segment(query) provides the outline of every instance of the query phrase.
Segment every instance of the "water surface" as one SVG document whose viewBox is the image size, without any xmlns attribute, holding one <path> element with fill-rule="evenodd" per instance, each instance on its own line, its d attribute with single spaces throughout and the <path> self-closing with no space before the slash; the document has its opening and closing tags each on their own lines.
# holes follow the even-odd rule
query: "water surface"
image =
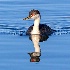
<svg viewBox="0 0 70 70">
<path fill-rule="evenodd" d="M 0 0 L 0 70 L 20 70 L 29 69 L 33 70 L 33 69 L 37 70 L 35 69 L 39 69 L 43 70 L 41 69 L 54 70 L 70 70 L 70 9 L 69 11 L 70 7 L 70 2 L 69 0 L 65 0 L 55 1 L 57 0 L 51 1 L 41 1 L 43 0 L 36 2 L 35 0 L 31 1 L 23 0 L 20 1 L 16 0 Z M 38 63 L 31 63 L 29 60 L 30 58 L 28 54 L 26 53 L 34 51 L 33 45 L 31 41 L 30 41 L 28 36 L 25 35 L 25 33 L 29 26 L 33 24 L 33 22 L 32 20 L 28 21 L 23 21 L 22 19 L 27 16 L 28 16 L 28 14 L 31 9 L 38 9 L 41 13 L 41 23 L 46 24 L 52 28 L 53 29 L 57 30 L 57 32 L 50 36 L 48 40 L 44 42 L 40 43 L 42 52 L 42 56 L 40 58 L 40 62 Z M 23 36 L 19 36 L 20 32 L 24 33 L 23 34 Z"/>
</svg>

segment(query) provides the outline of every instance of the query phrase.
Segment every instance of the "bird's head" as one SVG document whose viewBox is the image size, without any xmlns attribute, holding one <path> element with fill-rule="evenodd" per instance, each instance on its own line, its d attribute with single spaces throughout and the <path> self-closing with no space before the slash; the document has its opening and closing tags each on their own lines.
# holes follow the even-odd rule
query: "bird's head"
<svg viewBox="0 0 70 70">
<path fill-rule="evenodd" d="M 35 9 L 31 10 L 29 13 L 29 16 L 23 19 L 24 20 L 30 19 L 34 19 L 34 20 L 38 18 L 39 16 L 41 18 L 40 12 L 37 10 L 33 10 Z"/>
</svg>

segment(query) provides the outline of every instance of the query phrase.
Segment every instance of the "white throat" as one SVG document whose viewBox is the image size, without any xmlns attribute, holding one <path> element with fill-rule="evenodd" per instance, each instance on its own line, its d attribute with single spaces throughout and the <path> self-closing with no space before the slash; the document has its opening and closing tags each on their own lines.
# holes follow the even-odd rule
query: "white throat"
<svg viewBox="0 0 70 70">
<path fill-rule="evenodd" d="M 39 28 L 40 20 L 40 16 L 38 17 L 34 20 L 34 24 L 33 29 L 31 33 L 32 34 L 40 34 Z"/>
</svg>

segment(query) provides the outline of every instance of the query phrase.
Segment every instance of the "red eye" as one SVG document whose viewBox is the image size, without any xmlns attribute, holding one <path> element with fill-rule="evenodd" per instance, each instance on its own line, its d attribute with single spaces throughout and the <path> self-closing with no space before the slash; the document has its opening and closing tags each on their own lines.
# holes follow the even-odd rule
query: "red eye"
<svg viewBox="0 0 70 70">
<path fill-rule="evenodd" d="M 31 17 L 35 15 L 33 14 L 31 14 Z"/>
</svg>

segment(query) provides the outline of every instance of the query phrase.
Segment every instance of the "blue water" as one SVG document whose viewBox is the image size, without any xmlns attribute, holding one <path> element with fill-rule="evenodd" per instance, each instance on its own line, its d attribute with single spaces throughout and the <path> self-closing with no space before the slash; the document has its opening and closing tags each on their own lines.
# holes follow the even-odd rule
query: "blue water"
<svg viewBox="0 0 70 70">
<path fill-rule="evenodd" d="M 35 0 L 30 1 L 26 0 L 20 0 L 22 1 L 16 0 L 0 0 L 0 38 L 1 36 L 0 41 L 0 70 L 29 70 L 27 69 L 34 70 L 44 70 L 42 69 L 51 70 L 70 70 L 70 0 L 58 0 L 60 1 L 54 0 L 53 1 L 47 0 L 46 1 L 44 0 L 43 1 L 41 0 L 36 2 Z M 42 52 L 41 61 L 38 63 L 31 63 L 29 60 L 30 57 L 29 56 L 27 53 L 33 51 L 33 46 L 32 42 L 27 38 L 29 37 L 25 35 L 25 33 L 29 26 L 33 24 L 33 22 L 32 20 L 24 21 L 23 20 L 24 17 L 28 16 L 28 12 L 32 9 L 38 9 L 41 13 L 41 23 L 45 23 L 46 24 L 52 28 L 58 31 L 51 36 L 50 36 L 48 40 L 42 43 L 40 43 Z M 23 34 L 23 35 L 21 38 L 19 35 L 21 31 Z"/>
</svg>

